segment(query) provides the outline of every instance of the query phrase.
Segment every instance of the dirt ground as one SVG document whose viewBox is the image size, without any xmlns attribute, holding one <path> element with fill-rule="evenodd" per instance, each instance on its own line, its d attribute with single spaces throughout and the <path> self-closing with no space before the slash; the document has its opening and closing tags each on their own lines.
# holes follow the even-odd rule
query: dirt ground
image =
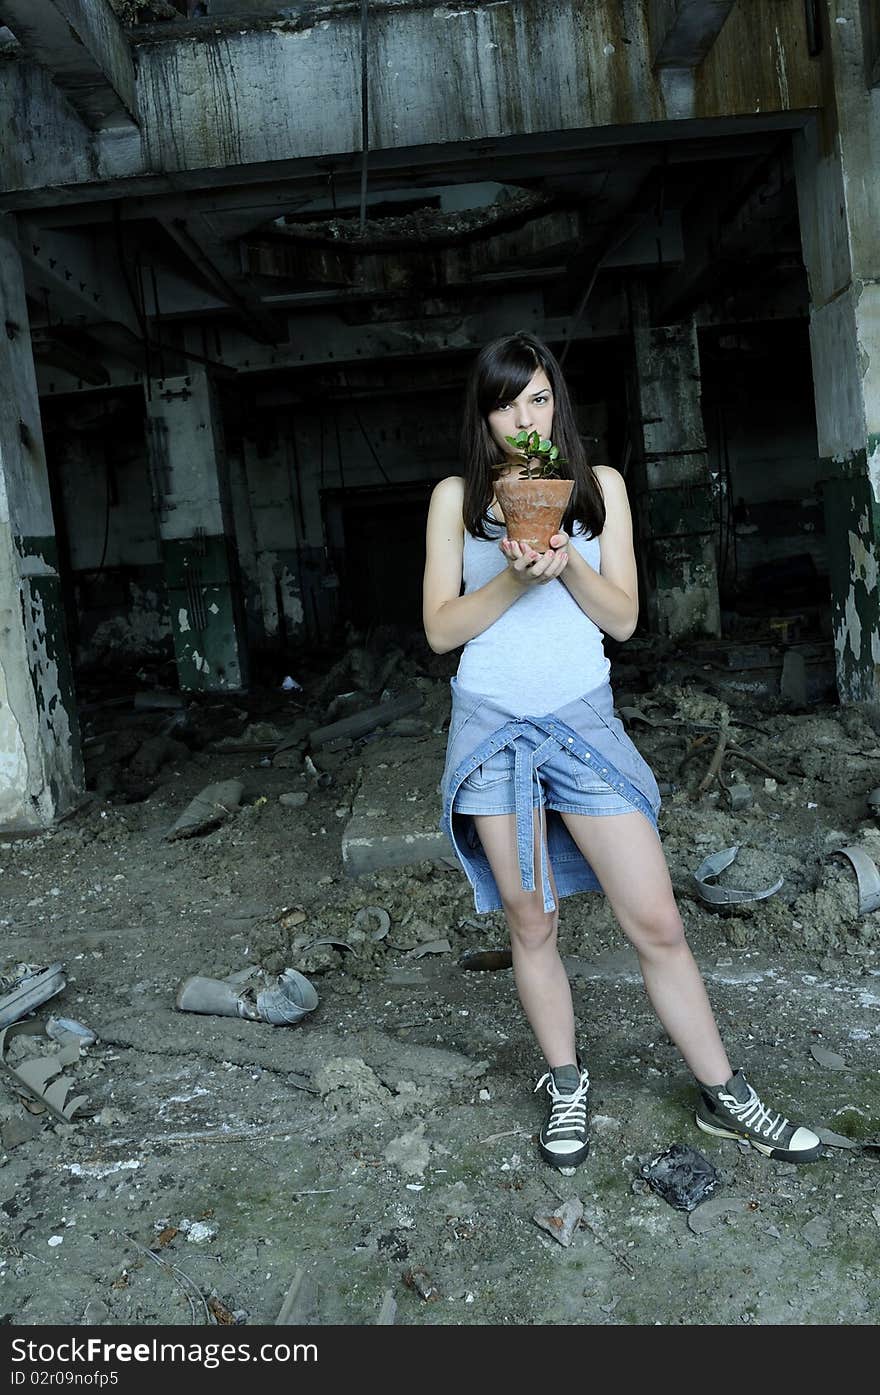
<svg viewBox="0 0 880 1395">
<path fill-rule="evenodd" d="M 50 832 L 0 843 L 1 995 L 31 967 L 63 963 L 68 986 L 6 1040 L 7 1064 L 61 1049 L 44 1031 L 50 1017 L 76 1020 L 98 1036 L 66 1070 L 84 1105 L 63 1125 L 1 1075 L 0 1277 L 5 1324 L 273 1324 L 299 1270 L 298 1321 L 374 1325 L 384 1302 L 398 1324 L 873 1324 L 878 1313 L 880 912 L 860 915 L 854 867 L 831 852 L 853 844 L 880 860 L 880 829 L 867 797 L 880 779 L 880 722 L 873 710 L 822 703 L 799 711 L 721 683 L 718 670 L 658 662 L 650 645 L 613 673 L 617 706 L 665 792 L 660 827 L 680 907 L 734 1064 L 744 1066 L 767 1101 L 834 1135 L 817 1163 L 797 1169 L 697 1131 L 692 1080 L 645 999 L 635 957 L 599 895 L 564 900 L 560 943 L 574 986 L 580 1037 L 594 1083 L 592 1155 L 572 1178 L 547 1169 L 536 1152 L 541 1061 L 517 1002 L 510 970 L 471 972 L 458 965 L 463 950 L 505 946 L 503 918 L 475 915 L 470 888 L 457 868 L 426 862 L 349 879 L 342 868 L 341 833 L 372 768 L 401 766 L 400 801 L 433 796 L 442 766 L 450 668 L 411 642 L 364 647 L 298 676 L 303 689 L 153 709 L 95 690 L 82 715 L 91 799 Z M 296 1027 L 175 1011 L 177 985 L 192 973 L 222 978 L 255 966 L 271 977 L 292 966 L 315 984 L 320 1005 Z M 648 1188 L 640 1168 L 675 1142 L 696 1147 L 721 1174 L 712 1204 L 686 1214 Z M 393 693 L 420 692 L 422 708 L 387 731 L 307 755 L 306 733 Z M 736 888 L 784 884 L 772 897 L 719 911 L 699 900 L 692 874 L 706 855 L 736 844 L 741 852 L 719 881 Z M 191 799 L 210 782 L 241 780 L 242 801 L 217 828 L 176 842 L 164 836 Z M 740 755 L 724 756 L 723 783 L 751 787 L 732 796 L 716 780 L 701 792 L 723 724 Z M 584 1211 L 566 1246 L 548 1215 L 574 1197 Z"/>
</svg>

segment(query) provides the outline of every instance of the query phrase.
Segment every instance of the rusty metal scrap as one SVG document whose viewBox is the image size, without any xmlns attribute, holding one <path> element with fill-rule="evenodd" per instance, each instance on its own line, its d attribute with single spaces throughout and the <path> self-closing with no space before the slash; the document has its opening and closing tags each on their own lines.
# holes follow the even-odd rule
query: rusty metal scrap
<svg viewBox="0 0 880 1395">
<path fill-rule="evenodd" d="M 859 915 L 866 915 L 880 908 L 880 874 L 875 864 L 866 851 L 858 846 L 848 846 L 831 852 L 829 856 L 838 856 L 847 858 L 855 870 L 858 885 L 859 899 Z"/>
<path fill-rule="evenodd" d="M 704 902 L 714 905 L 724 905 L 737 904 L 768 898 L 778 892 L 784 884 L 784 877 L 780 878 L 770 886 L 762 889 L 737 889 L 708 884 L 731 865 L 738 855 L 739 846 L 731 846 L 707 857 L 692 875 L 699 896 Z"/>
</svg>

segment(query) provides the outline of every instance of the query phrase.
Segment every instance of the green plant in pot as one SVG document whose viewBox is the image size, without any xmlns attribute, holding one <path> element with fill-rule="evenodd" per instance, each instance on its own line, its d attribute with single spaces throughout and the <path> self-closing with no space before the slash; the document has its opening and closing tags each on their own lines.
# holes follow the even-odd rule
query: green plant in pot
<svg viewBox="0 0 880 1395">
<path fill-rule="evenodd" d="M 509 444 L 522 456 L 523 467 L 518 476 L 511 475 L 495 480 L 495 493 L 505 521 L 509 538 L 542 553 L 549 549 L 551 536 L 559 532 L 575 483 L 570 479 L 560 478 L 560 471 L 568 464 L 552 441 L 540 437 L 538 432 L 521 431 L 515 436 L 506 437 Z"/>
</svg>

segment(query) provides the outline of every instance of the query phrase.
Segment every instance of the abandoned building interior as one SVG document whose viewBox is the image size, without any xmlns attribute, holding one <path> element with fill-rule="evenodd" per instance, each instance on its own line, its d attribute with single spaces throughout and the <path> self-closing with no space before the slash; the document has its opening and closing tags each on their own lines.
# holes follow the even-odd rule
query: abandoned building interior
<svg viewBox="0 0 880 1395">
<path fill-rule="evenodd" d="M 875 934 L 848 867 L 825 856 L 848 842 L 880 854 L 871 791 L 880 751 L 880 4 L 864 0 L 384 0 L 275 4 L 270 0 L 0 0 L 0 919 L 4 992 L 28 971 L 63 960 L 68 989 L 43 1009 L 88 1022 L 99 1035 L 77 1065 L 95 1112 L 47 1123 L 6 1090 L 2 1230 L 7 1322 L 269 1322 L 294 1293 L 285 1322 L 403 1322 L 871 1322 L 878 1290 L 861 1237 L 880 1220 L 861 1167 L 878 1137 Z M 692 898 L 687 922 L 732 997 L 726 1024 L 748 1023 L 747 1051 L 784 1037 L 788 1098 L 824 1069 L 814 1048 L 846 1002 L 839 1072 L 809 1086 L 832 1137 L 857 1139 L 833 1154 L 840 1221 L 788 1230 L 795 1201 L 778 1198 L 758 1280 L 739 1265 L 752 1215 L 729 1216 L 705 1262 L 737 1270 L 723 1294 L 685 1299 L 689 1227 L 653 1193 L 637 1194 L 609 1160 L 572 1249 L 525 1224 L 550 1195 L 531 1179 L 530 1124 L 512 1084 L 529 1051 L 524 1034 L 501 1046 L 512 993 L 509 974 L 462 974 L 448 953 L 496 939 L 473 918 L 469 889 L 443 852 L 437 795 L 456 655 L 432 655 L 420 627 L 426 509 L 436 481 L 462 471 L 458 443 L 465 378 L 482 344 L 521 329 L 540 336 L 564 364 L 590 460 L 623 473 L 634 519 L 641 611 L 633 640 L 608 646 L 617 701 L 661 781 L 675 887 L 713 847 L 743 843 L 741 886 L 769 885 L 783 866 L 792 890 L 725 917 Z M 174 1013 L 174 987 L 188 974 L 225 975 L 252 967 L 310 974 L 322 1004 L 297 1028 Z M 607 1022 L 626 1017 L 642 1052 L 654 1032 L 594 897 L 569 944 Z M 621 1064 L 602 1117 L 618 1155 L 667 1145 L 681 1127 Z M 673 1256 L 669 1292 L 650 1299 L 623 1211 L 643 1207 L 637 1245 Z M 265 1248 L 279 1155 L 302 1191 L 281 1207 L 297 1237 Z M 225 804 L 179 838 L 168 833 L 190 800 L 223 782 Z M 367 1188 L 355 1203 L 313 1143 L 331 1138 Z M 239 1181 L 230 1184 L 213 1139 L 219 1109 L 232 1120 Z M 730 721 L 738 742 L 711 794 L 698 782 Z M 746 1201 L 769 1182 L 734 1149 L 731 1190 Z M 752 1021 L 754 981 L 786 1000 L 789 1017 Z M 195 1280 L 197 1305 L 157 1258 L 156 1234 Z M 456 1174 L 455 1135 L 475 1100 L 469 1171 Z M 677 769 L 660 754 L 676 716 L 691 722 Z M 798 1006 L 781 985 L 789 954 L 812 980 Z M 0 1048 L 13 1066 L 45 1038 L 18 1036 Z M 573 1282 L 577 1246 L 593 1246 L 592 1279 Z M 77 1198 L 57 1190 L 67 1158 L 79 1166 Z M 492 1182 L 480 1180 L 483 1135 L 495 1135 Z M 426 998 L 446 1004 L 424 1033 L 414 1023 Z M 322 1269 L 320 1233 L 345 1260 Z M 626 1107 L 643 1139 L 613 1132 Z M 357 1058 L 357 1090 L 333 1066 Z M 783 1192 L 818 1186 L 785 1174 Z"/>
</svg>

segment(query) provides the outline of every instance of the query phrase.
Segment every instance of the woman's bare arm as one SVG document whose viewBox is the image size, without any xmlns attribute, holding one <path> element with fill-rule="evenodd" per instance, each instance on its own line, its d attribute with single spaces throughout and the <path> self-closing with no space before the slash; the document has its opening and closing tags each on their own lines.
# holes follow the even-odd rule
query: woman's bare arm
<svg viewBox="0 0 880 1395">
<path fill-rule="evenodd" d="M 423 623 L 429 646 L 436 653 L 445 653 L 461 646 L 488 628 L 524 593 L 525 585 L 518 579 L 510 565 L 484 586 L 464 596 L 460 595 L 462 576 L 464 533 L 463 516 L 464 480 L 453 476 L 442 480 L 433 490 L 428 515 L 426 541 L 426 560 L 423 591 Z"/>
<path fill-rule="evenodd" d="M 620 641 L 628 639 L 635 629 L 638 617 L 638 576 L 633 546 L 632 523 L 625 482 L 618 471 L 604 465 L 595 469 L 605 500 L 606 518 L 601 538 L 601 575 L 574 548 L 568 547 L 569 563 L 560 579 L 583 611 L 605 632 Z"/>
</svg>

